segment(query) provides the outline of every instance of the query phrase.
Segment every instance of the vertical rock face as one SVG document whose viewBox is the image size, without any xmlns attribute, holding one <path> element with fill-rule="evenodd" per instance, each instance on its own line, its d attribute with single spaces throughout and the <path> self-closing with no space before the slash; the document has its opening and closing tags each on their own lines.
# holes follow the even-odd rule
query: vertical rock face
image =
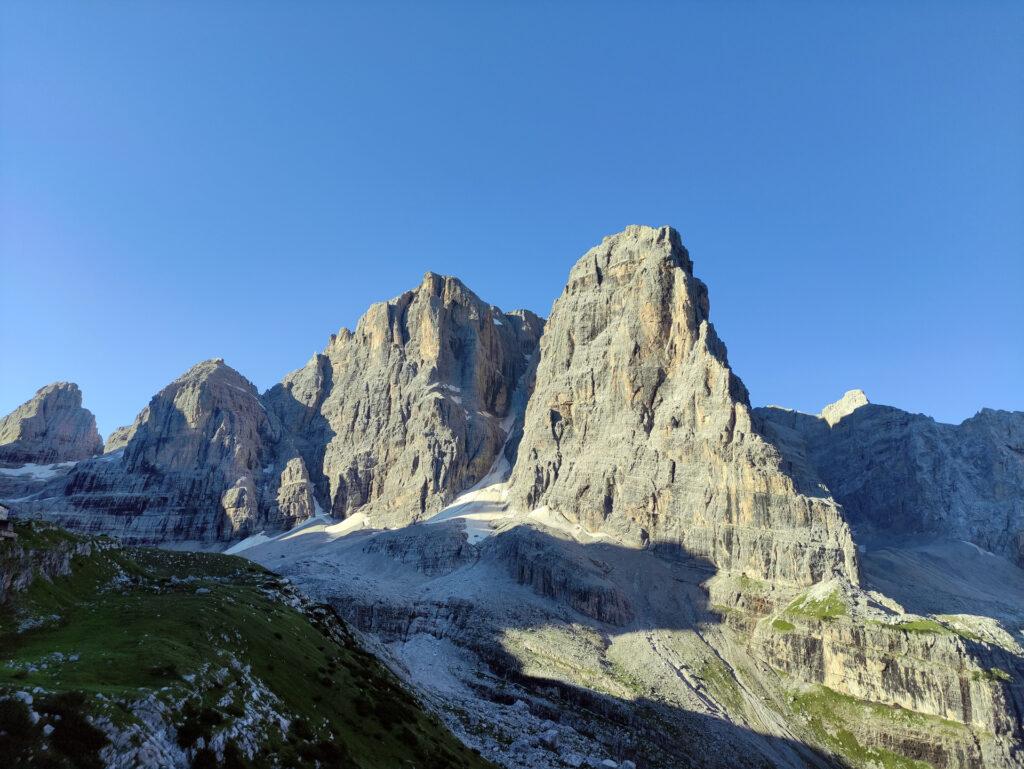
<svg viewBox="0 0 1024 769">
<path fill-rule="evenodd" d="M 544 323 L 530 312 L 505 313 L 481 300 L 458 280 L 428 273 L 419 287 L 395 299 L 371 306 L 353 332 L 343 329 L 322 352 L 268 393 L 265 401 L 294 439 L 316 486 L 332 513 L 340 518 L 362 510 L 383 523 L 405 523 L 440 509 L 452 496 L 484 477 L 500 454 L 514 418 L 513 395 L 528 369 Z"/>
<path fill-rule="evenodd" d="M 82 394 L 76 383 L 58 382 L 42 388 L 32 398 L 0 421 L 0 462 L 47 464 L 85 459 L 103 452 L 103 442 L 98 432 L 93 414 L 82 406 Z"/>
<path fill-rule="evenodd" d="M 820 417 L 774 408 L 757 410 L 773 430 L 789 435 L 788 442 L 809 461 L 843 507 L 851 523 L 869 528 L 911 534 L 930 534 L 969 541 L 1024 565 L 1024 413 L 985 409 L 959 425 L 941 424 L 926 416 L 868 403 L 862 392 L 853 409 L 849 392 L 842 401 L 825 408 Z"/>
<path fill-rule="evenodd" d="M 62 523 L 81 530 L 100 531 L 121 535 L 131 541 L 154 542 L 179 540 L 208 541 L 231 539 L 259 531 L 262 527 L 282 528 L 311 517 L 315 512 L 315 501 L 305 465 L 274 417 L 265 408 L 253 385 L 219 359 L 199 363 L 156 395 L 125 434 L 123 448 L 79 465 L 67 476 L 56 481 L 35 500 L 24 503 L 25 509 L 51 513 Z"/>
<path fill-rule="evenodd" d="M 834 575 L 857 580 L 854 546 L 837 506 L 812 479 L 791 469 L 787 475 L 778 451 L 758 434 L 752 421 L 745 387 L 729 368 L 725 347 L 710 324 L 707 287 L 694 277 L 690 259 L 673 228 L 633 227 L 606 239 L 576 262 L 562 296 L 556 301 L 543 336 L 534 392 L 526 411 L 525 428 L 511 482 L 511 499 L 528 509 L 546 507 L 592 529 L 609 529 L 636 542 L 673 542 L 711 561 L 719 568 L 784 583 L 807 584 Z"/>
</svg>

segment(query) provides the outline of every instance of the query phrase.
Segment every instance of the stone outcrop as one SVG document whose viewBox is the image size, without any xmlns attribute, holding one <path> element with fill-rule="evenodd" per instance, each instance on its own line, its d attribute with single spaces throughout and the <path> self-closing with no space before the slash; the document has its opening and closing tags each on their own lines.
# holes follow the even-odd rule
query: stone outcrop
<svg viewBox="0 0 1024 769">
<path fill-rule="evenodd" d="M 535 351 L 544 322 L 528 311 L 505 313 L 485 303 L 456 279 L 428 273 L 419 287 L 394 299 L 373 305 L 360 320 L 354 332 L 344 329 L 331 339 L 326 349 L 266 394 L 266 403 L 293 437 L 327 510 L 339 519 L 360 510 L 382 523 L 401 524 L 424 517 L 442 508 L 454 495 L 484 478 L 500 454 L 515 418 L 514 396 Z"/>
<path fill-rule="evenodd" d="M 751 419 L 746 389 L 729 367 L 725 347 L 710 324 L 707 287 L 694 276 L 689 256 L 672 228 L 629 227 L 588 252 L 574 265 L 563 293 L 555 303 L 541 342 L 541 355 L 511 484 L 513 503 L 529 509 L 545 506 L 593 530 L 609 530 L 637 543 L 665 541 L 680 543 L 693 554 L 754 578 L 804 585 L 836 574 L 855 581 L 857 570 L 850 534 L 835 503 L 809 478 L 785 473 L 779 452 L 758 434 Z"/>
<path fill-rule="evenodd" d="M 841 399 L 824 407 L 818 417 L 823 420 L 831 427 L 847 416 L 853 413 L 856 409 L 869 404 L 866 394 L 861 389 L 854 389 L 846 392 Z"/>
<path fill-rule="evenodd" d="M 133 435 L 135 430 L 144 416 L 140 413 L 139 418 L 134 424 L 116 428 L 108 437 L 103 449 L 105 453 L 112 453 L 125 447 Z"/>
<path fill-rule="evenodd" d="M 915 534 L 927 533 L 970 542 L 1024 565 L 1024 413 L 985 409 L 959 425 L 942 424 L 929 417 L 886 406 L 868 404 L 862 393 L 852 401 L 849 392 L 842 401 L 826 408 L 819 417 L 776 408 L 758 409 L 758 413 L 793 457 L 809 462 L 833 495 L 842 505 L 850 523 L 866 529 Z"/>
<path fill-rule="evenodd" d="M 495 537 L 488 547 L 494 549 L 489 555 L 505 565 L 510 575 L 520 584 L 530 586 L 536 593 L 566 604 L 584 615 L 616 627 L 625 626 L 633 620 L 635 613 L 629 600 L 621 589 L 607 578 L 613 569 L 611 565 L 568 548 L 555 547 L 556 538 L 543 529 L 522 526 L 514 528 Z"/>
<path fill-rule="evenodd" d="M 861 598 L 860 603 L 839 597 L 839 590 L 826 597 L 827 583 L 813 589 L 774 617 L 761 621 L 750 642 L 754 653 L 803 687 L 798 702 L 808 697 L 834 710 L 825 719 L 844 724 L 843 708 L 859 715 L 848 726 L 861 744 L 894 750 L 905 757 L 923 760 L 936 767 L 1013 766 L 1022 743 L 1021 717 L 1024 712 L 1024 658 L 1018 645 L 1007 635 L 983 637 L 965 628 L 963 616 L 940 619 L 908 616 L 892 603 L 890 612 Z"/>
<path fill-rule="evenodd" d="M 82 406 L 82 394 L 76 383 L 58 382 L 43 387 L 28 401 L 0 421 L 0 462 L 47 464 L 82 460 L 103 452 L 103 442 L 98 432 L 93 414 Z"/>
<path fill-rule="evenodd" d="M 44 523 L 29 523 L 21 527 L 19 539 L 0 541 L 0 606 L 6 603 L 12 594 L 26 591 L 39 579 L 49 581 L 71 574 L 72 562 L 75 557 L 90 555 L 95 547 L 116 548 L 117 544 L 109 541 L 89 542 L 66 536 L 59 530 Z M 39 546 L 42 539 L 46 546 Z"/>
</svg>

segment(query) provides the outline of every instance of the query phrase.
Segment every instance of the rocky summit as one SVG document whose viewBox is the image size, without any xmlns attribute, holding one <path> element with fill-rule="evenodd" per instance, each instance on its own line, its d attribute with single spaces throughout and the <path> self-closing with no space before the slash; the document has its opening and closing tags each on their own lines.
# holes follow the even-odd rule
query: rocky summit
<svg viewBox="0 0 1024 769">
<path fill-rule="evenodd" d="M 470 764 L 536 768 L 801 767 L 1012 769 L 1024 761 L 1024 413 L 986 410 L 956 426 L 874 403 L 855 389 L 814 416 L 776 407 L 755 408 L 712 324 L 708 291 L 675 229 L 633 226 L 604 240 L 577 260 L 546 322 L 528 311 L 502 312 L 453 278 L 428 273 L 417 288 L 370 308 L 352 331 L 343 329 L 303 366 L 263 394 L 221 360 L 201 362 L 155 396 L 132 424 L 111 435 L 104 454 L 76 387 L 60 384 L 73 397 L 40 394 L 1 423 L 6 446 L 20 446 L 0 462 L 0 499 L 16 518 L 41 518 L 71 529 L 164 547 L 227 550 L 274 571 L 295 594 L 328 608 L 348 646 L 370 649 L 472 754 L 455 751 L 441 734 L 429 739 Z M 276 762 L 240 737 L 230 701 L 198 701 L 203 740 L 164 710 L 150 725 L 164 749 L 161 766 L 196 766 L 195 760 Z M 312 765 L 329 766 L 339 744 L 361 766 L 380 766 L 359 736 L 344 731 L 349 713 L 298 730 L 274 750 L 298 752 Z M 273 665 L 254 657 L 234 678 L 236 688 L 274 681 L 289 708 L 316 708 L 339 671 L 327 661 L 309 679 L 280 680 Z M 140 591 L 172 595 L 182 582 L 162 582 L 153 555 L 145 555 L 146 574 L 89 574 L 105 604 Z M 406 736 L 385 712 L 356 701 L 355 713 L 389 745 L 424 738 L 426 725 Z M 252 595 L 205 575 L 226 613 L 255 606 Z M 45 613 L 52 594 L 18 600 L 36 613 L 14 618 L 26 627 L 63 627 Z M 25 687 L 61 688 L 57 674 L 13 660 Z M 34 578 L 19 554 L 0 586 L 11 595 Z M 275 713 L 262 704 L 256 721 L 267 744 Z M 234 636 L 219 618 L 223 638 L 264 637 L 262 621 Z M 204 687 L 220 693 L 217 666 L 199 668 Z M 174 676 L 145 668 L 133 687 Z M 223 558 L 217 569 L 252 569 L 239 559 Z"/>
<path fill-rule="evenodd" d="M 103 452 L 103 442 L 98 432 L 93 414 L 82 406 L 82 394 L 76 383 L 58 382 L 43 387 L 30 399 L 0 421 L 0 462 L 47 464 L 81 460 Z"/>
<path fill-rule="evenodd" d="M 672 228 L 631 227 L 588 252 L 572 268 L 566 288 L 554 305 L 542 342 L 542 352 L 511 486 L 512 500 L 528 509 L 545 507 L 593 530 L 608 531 L 636 545 L 674 543 L 724 569 L 754 578 L 807 585 L 834 575 L 856 580 L 855 548 L 836 504 L 809 475 L 783 469 L 781 454 L 755 431 L 746 388 L 728 365 L 726 349 L 711 323 L 707 287 L 693 275 L 692 262 Z"/>
<path fill-rule="evenodd" d="M 327 509 L 339 519 L 360 512 L 388 524 L 407 523 L 438 511 L 459 492 L 482 480 L 496 461 L 526 401 L 524 375 L 530 370 L 544 322 L 527 310 L 507 313 L 483 302 L 458 279 L 427 273 L 418 287 L 390 301 L 374 304 L 360 320 L 354 332 L 344 329 L 332 337 L 326 349 L 267 393 L 266 403 L 295 438 Z"/>
<path fill-rule="evenodd" d="M 276 417 L 267 410 L 254 386 L 220 359 L 199 363 L 154 396 L 130 427 L 119 431 L 122 446 L 101 456 L 81 461 L 53 477 L 42 477 L 41 487 L 21 500 L 20 509 L 44 514 L 76 530 L 115 534 L 131 542 L 212 542 L 242 537 L 262 528 L 286 528 L 316 515 L 315 500 L 307 469 Z"/>
</svg>

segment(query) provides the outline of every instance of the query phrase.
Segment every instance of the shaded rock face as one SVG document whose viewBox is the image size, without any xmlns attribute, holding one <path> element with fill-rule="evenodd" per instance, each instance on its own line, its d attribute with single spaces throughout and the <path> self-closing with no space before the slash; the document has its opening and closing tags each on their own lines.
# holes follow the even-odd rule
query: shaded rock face
<svg viewBox="0 0 1024 769">
<path fill-rule="evenodd" d="M 480 300 L 458 280 L 428 273 L 419 287 L 395 299 L 371 306 L 353 332 L 343 329 L 324 350 L 266 394 L 266 402 L 293 438 L 329 511 L 340 518 L 362 510 L 381 523 L 404 524 L 437 511 L 456 494 L 484 477 L 497 459 L 515 420 L 514 396 L 535 351 L 544 322 L 530 312 L 504 313 Z"/>
<path fill-rule="evenodd" d="M 793 454 L 812 464 L 835 498 L 842 504 L 852 525 L 912 534 L 926 533 L 968 541 L 1024 565 L 1024 413 L 985 409 L 959 425 L 941 424 L 928 417 L 870 403 L 864 403 L 829 422 L 830 406 L 819 417 L 774 408 L 758 409 L 770 429 L 781 435 Z"/>
<path fill-rule="evenodd" d="M 682 544 L 690 553 L 754 578 L 804 585 L 837 574 L 856 581 L 855 555 L 849 532 L 834 501 L 808 476 L 785 472 L 779 452 L 755 431 L 745 388 L 728 366 L 726 350 L 709 321 L 707 286 L 693 276 L 691 259 L 672 228 L 630 227 L 585 254 L 572 269 L 567 286 L 554 306 L 541 342 L 541 355 L 511 484 L 513 503 L 529 509 L 545 506 L 592 530 L 605 529 L 638 543 L 664 541 Z"/>
<path fill-rule="evenodd" d="M 595 558 L 583 555 L 568 548 L 560 549 L 552 543 L 556 541 L 549 532 L 521 525 L 497 536 L 487 543 L 488 551 L 486 555 L 505 565 L 510 575 L 521 585 L 528 585 L 538 594 L 567 605 L 586 616 L 619 628 L 630 623 L 634 617 L 634 611 L 629 600 L 621 589 L 608 578 L 614 567 Z"/>
<path fill-rule="evenodd" d="M 253 385 L 219 359 L 200 363 L 158 393 L 138 417 L 123 448 L 79 465 L 36 500 L 24 503 L 23 508 L 51 513 L 62 523 L 77 529 L 118 534 L 131 541 L 156 542 L 171 540 L 213 541 L 244 536 L 264 528 L 281 528 L 309 518 L 316 512 L 313 492 L 303 460 L 291 446 L 278 421 L 265 408 Z"/>
<path fill-rule="evenodd" d="M 42 388 L 28 401 L 0 421 L 0 462 L 48 464 L 86 459 L 103 451 L 103 442 L 98 432 L 93 414 L 82 406 L 82 393 L 75 383 L 58 382 Z"/>
</svg>

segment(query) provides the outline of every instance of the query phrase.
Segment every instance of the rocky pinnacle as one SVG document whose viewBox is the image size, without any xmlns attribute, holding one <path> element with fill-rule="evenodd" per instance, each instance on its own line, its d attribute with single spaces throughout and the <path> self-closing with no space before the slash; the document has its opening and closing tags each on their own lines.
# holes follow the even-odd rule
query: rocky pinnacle
<svg viewBox="0 0 1024 769">
<path fill-rule="evenodd" d="M 690 258 L 674 229 L 632 226 L 587 252 L 572 268 L 567 285 L 554 306 L 541 341 L 541 355 L 511 484 L 513 503 L 529 509 L 546 507 L 592 530 L 606 530 L 635 543 L 682 547 L 690 554 L 707 558 L 720 569 L 787 583 L 808 584 L 831 576 L 858 579 L 851 535 L 835 502 L 809 478 L 785 471 L 778 451 L 760 436 L 752 422 L 746 388 L 729 367 L 726 350 L 710 322 L 707 287 L 694 276 Z"/>
</svg>

